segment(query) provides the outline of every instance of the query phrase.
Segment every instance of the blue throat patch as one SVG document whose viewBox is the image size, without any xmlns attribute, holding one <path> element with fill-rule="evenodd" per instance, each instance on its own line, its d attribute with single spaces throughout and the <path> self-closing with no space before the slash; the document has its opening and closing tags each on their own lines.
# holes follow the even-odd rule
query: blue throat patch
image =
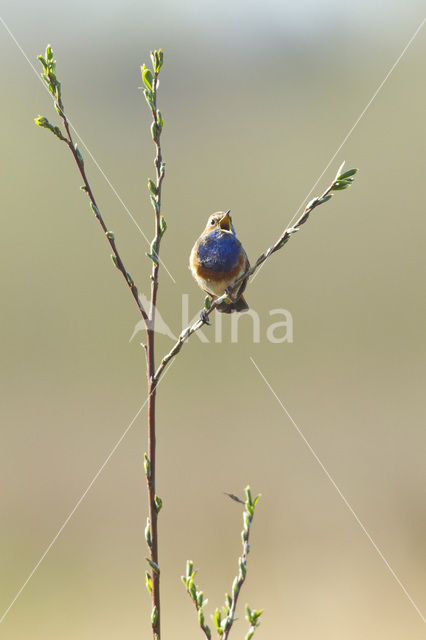
<svg viewBox="0 0 426 640">
<path fill-rule="evenodd" d="M 237 238 L 232 234 L 219 229 L 215 229 L 205 236 L 201 238 L 197 253 L 199 261 L 203 267 L 218 272 L 225 272 L 231 270 L 238 263 L 241 250 L 241 244 Z"/>
</svg>

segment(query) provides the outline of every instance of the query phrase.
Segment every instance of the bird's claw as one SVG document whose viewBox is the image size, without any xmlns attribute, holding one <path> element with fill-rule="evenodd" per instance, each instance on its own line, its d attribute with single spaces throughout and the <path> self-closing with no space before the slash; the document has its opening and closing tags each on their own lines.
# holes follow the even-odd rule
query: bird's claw
<svg viewBox="0 0 426 640">
<path fill-rule="evenodd" d="M 231 287 L 229 286 L 230 287 L 226 287 L 225 292 L 232 303 L 236 302 L 237 298 Z"/>
<path fill-rule="evenodd" d="M 209 320 L 208 314 L 206 309 L 203 309 L 200 314 L 200 318 L 203 324 L 208 325 L 210 325 L 211 324 Z"/>
</svg>

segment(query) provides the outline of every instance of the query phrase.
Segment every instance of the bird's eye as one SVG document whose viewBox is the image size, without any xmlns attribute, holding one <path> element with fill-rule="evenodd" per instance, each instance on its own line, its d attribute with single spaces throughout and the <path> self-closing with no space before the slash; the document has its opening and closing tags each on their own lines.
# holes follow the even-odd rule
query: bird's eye
<svg viewBox="0 0 426 640">
<path fill-rule="evenodd" d="M 215 221 L 213 217 L 210 222 L 211 225 L 214 225 L 215 223 Z"/>
</svg>

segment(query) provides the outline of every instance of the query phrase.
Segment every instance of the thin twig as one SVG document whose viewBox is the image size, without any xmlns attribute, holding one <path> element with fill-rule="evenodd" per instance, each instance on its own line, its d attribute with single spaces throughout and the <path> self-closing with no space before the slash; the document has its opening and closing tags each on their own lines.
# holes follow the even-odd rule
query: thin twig
<svg viewBox="0 0 426 640">
<path fill-rule="evenodd" d="M 61 86 L 57 79 L 54 67 L 51 67 L 49 71 L 45 69 L 45 76 L 48 81 L 49 89 L 55 100 L 54 105 L 56 110 L 63 122 L 66 136 L 64 136 L 58 127 L 52 127 L 46 118 L 39 118 L 35 120 L 38 125 L 50 129 L 59 139 L 67 144 L 73 156 L 83 181 L 84 185 L 81 189 L 86 192 L 89 199 L 91 207 L 108 241 L 113 252 L 113 260 L 115 265 L 121 273 L 125 280 L 131 292 L 146 326 L 148 322 L 148 315 L 139 297 L 137 288 L 132 277 L 125 266 L 116 245 L 115 237 L 113 232 L 109 231 L 96 202 L 93 191 L 90 185 L 85 171 L 83 158 L 79 149 L 73 140 L 68 119 L 64 109 L 61 92 Z"/>
<path fill-rule="evenodd" d="M 37 125 L 50 130 L 60 140 L 66 143 L 73 155 L 84 184 L 81 188 L 86 192 L 92 209 L 113 251 L 112 260 L 125 279 L 144 321 L 147 333 L 147 342 L 145 350 L 147 362 L 148 394 L 148 454 L 145 454 L 145 472 L 147 480 L 149 511 L 148 523 L 144 533 L 149 550 L 149 563 L 151 571 L 146 585 L 152 596 L 152 606 L 151 621 L 153 640 L 160 640 L 160 570 L 158 564 L 158 538 L 157 519 L 162 503 L 161 499 L 156 495 L 156 447 L 155 424 L 155 407 L 157 384 L 155 377 L 154 338 L 155 334 L 155 314 L 158 286 L 159 259 L 158 258 L 161 238 L 167 226 L 161 216 L 161 190 L 164 173 L 160 141 L 162 126 L 162 117 L 157 108 L 157 98 L 158 76 L 163 60 L 162 50 L 151 52 L 154 70 L 154 75 L 143 67 L 143 75 L 149 74 L 149 96 L 145 93 L 152 112 L 153 122 L 151 130 L 156 149 L 156 154 L 154 163 L 156 170 L 156 184 L 149 181 L 148 185 L 151 192 L 151 199 L 155 212 L 155 236 L 149 256 L 153 262 L 151 278 L 151 297 L 149 314 L 145 308 L 138 294 L 138 290 L 131 275 L 127 270 L 117 248 L 114 235 L 108 228 L 101 214 L 85 172 L 83 156 L 73 140 L 68 119 L 64 109 L 61 92 L 61 85 L 56 76 L 56 62 L 53 58 L 53 52 L 49 44 L 44 55 L 38 57 L 44 68 L 42 75 L 54 99 L 54 106 L 64 125 L 65 136 L 58 126 L 51 125 L 47 118 L 39 117 L 35 119 Z"/>
</svg>

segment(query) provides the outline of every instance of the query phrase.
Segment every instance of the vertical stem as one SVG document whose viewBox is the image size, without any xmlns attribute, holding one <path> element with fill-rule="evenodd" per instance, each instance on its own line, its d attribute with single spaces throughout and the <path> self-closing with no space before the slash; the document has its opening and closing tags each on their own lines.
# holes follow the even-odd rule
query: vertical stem
<svg viewBox="0 0 426 640">
<path fill-rule="evenodd" d="M 147 477 L 148 501 L 149 517 L 151 534 L 150 557 L 151 561 L 158 566 L 159 562 L 158 555 L 158 528 L 157 523 L 158 515 L 155 502 L 156 490 L 156 435 L 155 431 L 156 403 L 156 381 L 154 378 L 155 369 L 154 348 L 154 332 L 151 327 L 148 331 L 147 350 L 148 367 L 147 371 L 148 377 L 148 392 L 149 396 L 148 405 L 148 455 L 150 462 L 150 473 Z M 160 575 L 151 566 L 152 592 L 152 606 L 157 612 L 156 618 L 152 625 L 153 639 L 160 640 Z"/>
<path fill-rule="evenodd" d="M 156 172 L 156 181 L 157 193 L 155 199 L 156 203 L 155 212 L 155 251 L 157 260 L 153 262 L 151 277 L 151 300 L 147 331 L 147 362 L 148 392 L 149 396 L 148 405 L 148 455 L 150 462 L 150 473 L 147 479 L 149 510 L 149 517 L 151 534 L 150 559 L 158 567 L 158 514 L 155 500 L 156 496 L 156 435 L 155 431 L 156 423 L 156 389 L 158 380 L 155 375 L 155 356 L 154 347 L 157 293 L 158 289 L 159 263 L 158 258 L 161 239 L 160 217 L 161 207 L 161 188 L 164 175 L 160 139 L 161 132 L 158 128 L 158 122 L 156 106 L 158 73 L 154 71 L 153 86 L 153 101 L 154 107 L 152 111 L 153 121 L 157 127 L 157 132 L 154 138 L 156 153 L 154 164 Z M 153 640 L 160 640 L 160 574 L 151 566 L 152 592 L 152 605 L 155 616 L 152 621 Z"/>
</svg>

